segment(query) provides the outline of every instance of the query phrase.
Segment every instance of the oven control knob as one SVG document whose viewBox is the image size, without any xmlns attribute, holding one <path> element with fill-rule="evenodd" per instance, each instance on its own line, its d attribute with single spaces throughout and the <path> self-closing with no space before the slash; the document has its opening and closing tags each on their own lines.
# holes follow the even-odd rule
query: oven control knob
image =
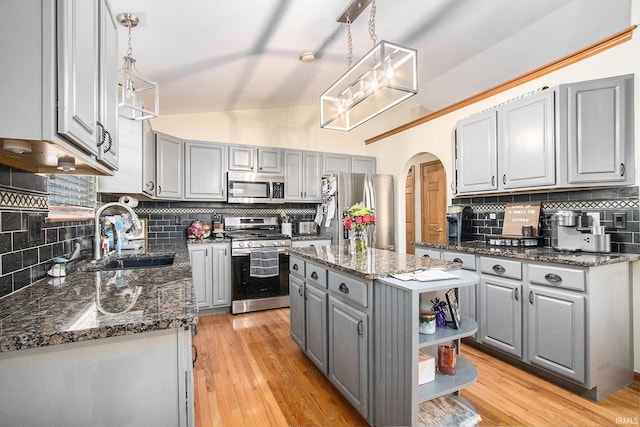
<svg viewBox="0 0 640 427">
<path fill-rule="evenodd" d="M 260 242 L 260 246 L 262 247 L 265 247 L 266 246 L 266 242 L 262 241 L 264 242 Z"/>
<path fill-rule="evenodd" d="M 253 247 L 253 242 L 247 242 L 246 245 L 248 247 Z"/>
</svg>

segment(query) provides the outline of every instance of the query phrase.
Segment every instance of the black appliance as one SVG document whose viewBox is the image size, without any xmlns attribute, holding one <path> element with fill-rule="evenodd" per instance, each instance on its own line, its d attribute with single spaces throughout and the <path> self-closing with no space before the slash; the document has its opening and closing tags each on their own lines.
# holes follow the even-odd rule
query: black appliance
<svg viewBox="0 0 640 427">
<path fill-rule="evenodd" d="M 225 236 L 231 239 L 232 270 L 231 274 L 232 286 L 232 313 L 235 314 L 289 306 L 289 255 L 288 250 L 291 246 L 291 237 L 281 234 L 278 217 L 225 217 Z M 251 252 L 261 248 L 273 248 L 277 250 L 279 275 L 271 277 L 256 277 L 251 274 Z"/>
<path fill-rule="evenodd" d="M 448 207 L 446 215 L 447 223 L 447 237 L 448 243 L 458 245 L 462 242 L 472 239 L 472 221 L 473 217 L 472 210 L 469 206 L 454 205 Z"/>
</svg>

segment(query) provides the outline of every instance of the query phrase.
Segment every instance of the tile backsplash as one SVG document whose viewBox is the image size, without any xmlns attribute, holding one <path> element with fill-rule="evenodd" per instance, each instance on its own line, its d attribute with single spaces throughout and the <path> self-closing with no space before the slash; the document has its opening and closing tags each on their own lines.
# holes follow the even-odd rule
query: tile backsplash
<svg viewBox="0 0 640 427">
<path fill-rule="evenodd" d="M 90 248 L 93 231 L 93 224 L 89 222 L 73 221 L 50 223 L 45 222 L 48 210 L 47 184 L 48 177 L 0 165 L 0 298 L 45 277 L 54 257 L 70 255 L 76 243 L 80 243 L 83 249 Z"/>
<path fill-rule="evenodd" d="M 550 219 L 553 213 L 559 210 L 572 210 L 584 212 L 596 212 L 600 214 L 601 225 L 605 226 L 606 233 L 611 234 L 611 248 L 612 252 L 633 253 L 640 253 L 640 228 L 638 195 L 640 190 L 636 186 L 630 187 L 608 188 L 587 190 L 524 194 L 461 198 L 452 200 L 454 205 L 471 206 L 473 214 L 463 229 L 471 230 L 470 234 L 464 235 L 465 240 L 485 240 L 485 236 L 501 234 L 504 221 L 504 214 L 506 203 L 515 202 L 541 202 L 541 214 L 539 227 L 544 241 L 544 246 L 551 246 L 551 226 Z M 622 213 L 626 220 L 625 228 L 615 228 L 613 222 L 613 214 Z M 492 213 L 496 214 L 496 219 L 489 219 Z"/>
</svg>

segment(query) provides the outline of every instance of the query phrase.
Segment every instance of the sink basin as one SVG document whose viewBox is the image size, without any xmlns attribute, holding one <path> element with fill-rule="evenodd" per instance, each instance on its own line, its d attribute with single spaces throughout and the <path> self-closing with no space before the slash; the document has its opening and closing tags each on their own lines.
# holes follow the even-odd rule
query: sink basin
<svg viewBox="0 0 640 427">
<path fill-rule="evenodd" d="M 124 258 L 115 259 L 105 264 L 101 269 L 104 270 L 117 270 L 126 269 L 149 268 L 165 267 L 173 264 L 175 255 L 171 254 L 172 255 L 143 256 Z"/>
</svg>

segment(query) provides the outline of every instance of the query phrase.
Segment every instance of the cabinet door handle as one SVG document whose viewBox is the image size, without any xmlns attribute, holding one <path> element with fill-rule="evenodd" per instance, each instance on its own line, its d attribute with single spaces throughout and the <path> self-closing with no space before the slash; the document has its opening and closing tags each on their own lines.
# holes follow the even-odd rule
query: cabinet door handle
<svg viewBox="0 0 640 427">
<path fill-rule="evenodd" d="M 454 193 L 455 191 L 455 183 L 456 182 L 452 181 L 450 187 L 450 188 Z"/>
<path fill-rule="evenodd" d="M 463 261 L 458 257 L 457 257 L 453 259 L 453 262 L 457 262 L 463 264 Z"/>
<path fill-rule="evenodd" d="M 304 299 L 307 300 L 308 300 L 308 292 L 306 287 L 304 290 Z"/>
<path fill-rule="evenodd" d="M 505 183 L 506 185 L 506 174 L 504 174 L 502 180 L 504 185 Z"/>
<path fill-rule="evenodd" d="M 497 273 L 502 274 L 506 271 L 504 267 L 498 264 L 497 264 L 492 267 L 493 271 Z"/>
<path fill-rule="evenodd" d="M 534 305 L 533 291 L 530 291 L 529 294 L 529 300 L 530 304 Z"/>
<path fill-rule="evenodd" d="M 312 279 L 317 280 L 318 278 L 318 276 L 316 272 L 314 272 L 316 271 L 312 272 L 310 276 L 311 276 Z"/>
<path fill-rule="evenodd" d="M 561 276 L 551 273 L 549 273 L 544 276 L 547 281 L 551 283 L 561 283 L 562 281 L 562 280 Z"/>
<path fill-rule="evenodd" d="M 363 322 L 364 321 L 360 320 L 357 325 L 357 332 L 359 336 L 363 336 Z"/>
<path fill-rule="evenodd" d="M 625 165 L 626 164 L 622 163 L 620 165 L 620 172 L 621 170 L 620 175 L 623 177 L 625 174 Z"/>
<path fill-rule="evenodd" d="M 495 176 L 492 176 L 491 179 L 491 186 L 495 186 Z"/>
<path fill-rule="evenodd" d="M 225 248 L 224 251 L 224 255 L 226 258 L 227 254 L 227 248 Z"/>
<path fill-rule="evenodd" d="M 208 249 L 209 248 L 205 249 L 205 256 L 208 257 Z"/>
<path fill-rule="evenodd" d="M 347 294 L 349 293 L 349 289 L 345 283 L 341 283 L 339 286 L 339 291 L 343 293 Z"/>
<path fill-rule="evenodd" d="M 519 301 L 519 292 L 518 288 L 514 288 L 514 297 L 516 301 Z"/>
<path fill-rule="evenodd" d="M 158 194 L 161 194 L 162 193 L 161 186 L 158 186 Z"/>
<path fill-rule="evenodd" d="M 298 293 L 299 291 L 299 296 L 303 297 L 301 296 L 303 296 L 302 289 L 302 285 L 300 285 L 299 288 Z"/>
<path fill-rule="evenodd" d="M 298 269 L 298 264 L 294 264 L 292 268 L 293 270 L 297 271 Z"/>
<path fill-rule="evenodd" d="M 430 258 L 430 255 L 425 253 L 424 255 L 423 253 L 423 257 L 428 258 Z"/>
</svg>

